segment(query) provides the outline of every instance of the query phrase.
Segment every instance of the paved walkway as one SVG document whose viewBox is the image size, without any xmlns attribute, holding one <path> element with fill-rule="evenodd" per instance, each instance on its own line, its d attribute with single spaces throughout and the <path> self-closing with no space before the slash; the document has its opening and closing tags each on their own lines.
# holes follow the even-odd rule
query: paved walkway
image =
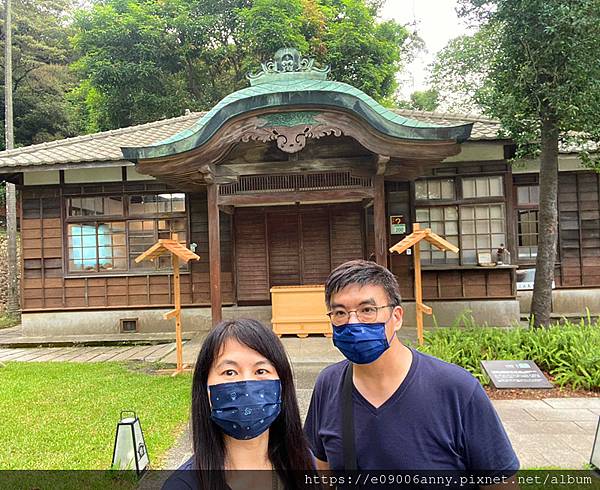
<svg viewBox="0 0 600 490">
<path fill-rule="evenodd" d="M 53 336 L 24 336 L 21 325 L 14 327 L 0 329 L 0 348 L 32 347 L 41 346 L 50 347 L 75 345 L 80 346 L 107 345 L 120 345 L 138 343 L 142 344 L 163 343 L 174 342 L 175 338 L 175 332 L 127 333 L 118 333 Z M 194 333 L 184 332 L 183 339 L 188 340 L 194 337 Z"/>
<path fill-rule="evenodd" d="M 106 346 L 84 347 L 70 347 L 14 348 L 0 348 L 0 362 L 14 361 L 19 362 L 97 362 L 120 361 L 137 361 L 156 362 L 161 360 L 175 350 L 175 342 L 166 344 L 129 346 L 122 347 Z"/>
</svg>

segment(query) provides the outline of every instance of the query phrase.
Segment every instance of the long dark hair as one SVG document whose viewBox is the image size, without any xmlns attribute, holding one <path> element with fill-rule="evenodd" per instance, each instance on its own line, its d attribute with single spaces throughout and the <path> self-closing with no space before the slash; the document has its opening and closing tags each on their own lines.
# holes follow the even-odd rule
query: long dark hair
<svg viewBox="0 0 600 490">
<path fill-rule="evenodd" d="M 209 372 L 226 340 L 233 339 L 261 354 L 273 364 L 280 378 L 282 402 L 280 414 L 270 427 L 268 447 L 268 455 L 279 477 L 287 489 L 301 488 L 294 476 L 293 471 L 312 471 L 313 465 L 308 446 L 303 434 L 294 385 L 292 370 L 281 341 L 273 332 L 258 321 L 250 319 L 222 320 L 207 336 L 198 357 L 193 377 L 192 396 L 192 423 L 194 458 L 194 466 L 197 471 L 201 489 L 219 490 L 227 488 L 224 473 L 224 466 L 226 451 L 223 432 L 210 418 L 211 412 L 207 384 Z"/>
</svg>

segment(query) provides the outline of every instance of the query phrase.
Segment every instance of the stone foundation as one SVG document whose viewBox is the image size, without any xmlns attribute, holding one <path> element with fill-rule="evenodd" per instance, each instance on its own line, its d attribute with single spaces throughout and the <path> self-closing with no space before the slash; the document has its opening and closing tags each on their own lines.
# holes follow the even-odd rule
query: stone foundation
<svg viewBox="0 0 600 490">
<path fill-rule="evenodd" d="M 562 316 L 586 316 L 586 308 L 589 309 L 591 316 L 600 316 L 600 288 L 583 288 L 581 289 L 559 289 L 553 290 L 552 297 L 552 311 L 553 315 Z M 530 313 L 530 308 L 532 295 L 532 291 L 522 291 L 518 293 L 518 298 L 520 306 L 520 313 L 525 314 Z"/>
<path fill-rule="evenodd" d="M 34 337 L 109 334 L 115 334 L 120 333 L 120 319 L 138 319 L 138 333 L 175 332 L 175 320 L 163 320 L 163 315 L 171 309 L 123 309 L 121 310 L 99 310 L 27 313 L 22 314 L 23 335 Z M 211 309 L 204 307 L 182 309 L 182 328 L 184 332 L 195 332 L 208 331 L 211 326 Z M 223 307 L 223 315 L 224 319 L 247 318 L 253 318 L 270 325 L 271 317 L 271 307 L 259 306 L 257 307 Z"/>
<path fill-rule="evenodd" d="M 425 301 L 425 304 L 433 309 L 433 315 L 423 315 L 425 328 L 437 326 L 443 327 L 465 325 L 464 318 L 468 323 L 472 319 L 475 325 L 480 326 L 501 327 L 508 327 L 518 324 L 520 319 L 519 302 L 515 299 L 507 300 L 440 301 Z M 415 302 L 404 302 L 403 307 L 405 312 L 403 325 L 410 327 L 416 327 Z"/>
<path fill-rule="evenodd" d="M 120 319 L 138 319 L 138 333 L 174 332 L 174 320 L 164 320 L 163 315 L 169 309 L 123 309 L 121 310 L 95 310 L 23 313 L 22 317 L 23 335 L 33 337 L 114 334 L 120 333 Z M 460 322 L 461 317 L 473 318 L 476 324 L 503 327 L 513 325 L 519 321 L 519 303 L 515 300 L 486 300 L 481 301 L 430 301 L 426 303 L 433 308 L 436 321 L 439 326 L 450 326 Z M 195 332 L 208 331 L 211 326 L 211 309 L 206 307 L 182 308 L 182 326 L 184 332 Z M 244 318 L 253 318 L 261 321 L 267 325 L 271 323 L 271 306 L 252 306 L 242 307 L 232 306 L 223 308 L 223 317 L 227 319 Z M 407 302 L 403 304 L 405 311 L 405 327 L 416 327 L 414 302 Z M 433 317 L 424 315 L 424 325 L 429 328 L 435 325 Z"/>
</svg>

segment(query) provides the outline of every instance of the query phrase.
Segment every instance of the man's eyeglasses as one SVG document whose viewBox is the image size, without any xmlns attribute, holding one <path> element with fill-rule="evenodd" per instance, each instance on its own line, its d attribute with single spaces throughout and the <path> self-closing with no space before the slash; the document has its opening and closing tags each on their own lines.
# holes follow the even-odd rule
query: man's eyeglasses
<svg viewBox="0 0 600 490">
<path fill-rule="evenodd" d="M 350 322 L 350 313 L 356 313 L 357 318 L 360 323 L 374 323 L 376 320 L 380 309 L 389 308 L 393 308 L 397 305 L 387 305 L 379 306 L 365 305 L 357 309 L 348 311 L 342 308 L 336 308 L 326 314 L 330 317 L 333 326 L 339 326 Z"/>
</svg>

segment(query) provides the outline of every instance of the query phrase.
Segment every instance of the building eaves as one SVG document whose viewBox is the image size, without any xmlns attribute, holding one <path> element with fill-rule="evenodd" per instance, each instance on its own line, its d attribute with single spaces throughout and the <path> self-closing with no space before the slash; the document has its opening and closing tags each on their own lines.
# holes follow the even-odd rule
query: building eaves
<svg viewBox="0 0 600 490">
<path fill-rule="evenodd" d="M 89 164 L 94 162 L 99 166 L 112 166 L 118 164 L 133 165 L 124 159 L 120 148 L 125 147 L 150 145 L 166 139 L 193 126 L 205 113 L 197 112 L 182 116 L 114 130 L 44 143 L 0 152 L 0 172 L 22 171 L 27 168 L 45 169 L 50 167 L 75 168 L 84 163 Z M 453 126 L 462 123 L 475 123 L 469 141 L 488 141 L 497 139 L 500 127 L 499 122 L 476 115 L 469 115 L 403 110 L 393 111 L 402 116 L 426 123 Z"/>
</svg>

